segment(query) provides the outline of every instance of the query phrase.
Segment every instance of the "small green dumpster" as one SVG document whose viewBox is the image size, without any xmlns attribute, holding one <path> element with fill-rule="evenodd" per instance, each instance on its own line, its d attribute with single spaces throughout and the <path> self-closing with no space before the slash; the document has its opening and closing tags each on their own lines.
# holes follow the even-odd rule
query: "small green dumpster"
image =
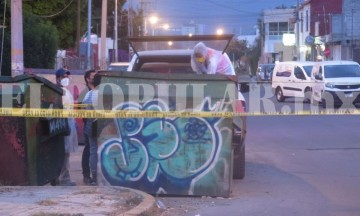
<svg viewBox="0 0 360 216">
<path fill-rule="evenodd" d="M 231 192 L 231 188 L 233 172 L 233 118 L 221 116 L 205 117 L 206 112 L 223 111 L 233 112 L 233 103 L 237 97 L 237 90 L 236 83 L 228 77 L 217 75 L 177 74 L 162 75 L 160 78 L 157 73 L 127 72 L 102 72 L 101 84 L 99 88 L 99 95 L 98 108 L 106 109 L 139 111 L 139 114 L 148 111 L 150 116 L 145 117 L 117 118 L 99 128 L 98 147 L 99 169 L 100 177 L 99 182 L 106 185 L 124 186 L 138 189 L 153 194 L 208 196 L 219 196 L 228 197 Z M 170 111 L 183 111 L 183 115 L 177 115 L 166 117 L 151 117 L 151 111 L 165 112 Z M 187 111 L 198 111 L 198 116 L 186 117 Z"/>
<path fill-rule="evenodd" d="M 0 133 L 2 137 L 0 144 L 0 184 L 5 185 L 45 185 L 58 177 L 64 160 L 64 140 L 63 135 L 68 128 L 64 123 L 64 119 L 57 118 L 37 117 L 32 117 L 31 112 L 26 116 L 21 116 L 17 117 L 4 115 L 0 116 Z M 33 75 L 24 74 L 16 77 L 0 77 L 0 109 L 5 108 L 42 108 L 46 109 L 53 108 L 62 108 L 62 89 L 58 87 L 46 79 Z M 50 125 L 58 125 L 55 128 L 49 129 Z"/>
</svg>

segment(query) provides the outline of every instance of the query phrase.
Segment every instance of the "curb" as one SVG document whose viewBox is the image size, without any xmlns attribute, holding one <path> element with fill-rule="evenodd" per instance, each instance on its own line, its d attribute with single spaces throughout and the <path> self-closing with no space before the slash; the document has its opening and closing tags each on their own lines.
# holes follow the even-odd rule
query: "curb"
<svg viewBox="0 0 360 216">
<path fill-rule="evenodd" d="M 144 192 L 137 190 L 129 188 L 126 188 L 133 191 L 143 197 L 143 199 L 141 203 L 135 207 L 128 211 L 124 213 L 119 214 L 118 216 L 130 216 L 141 215 L 145 213 L 146 212 L 151 211 L 156 207 L 155 202 L 155 198 L 152 196 Z"/>
</svg>

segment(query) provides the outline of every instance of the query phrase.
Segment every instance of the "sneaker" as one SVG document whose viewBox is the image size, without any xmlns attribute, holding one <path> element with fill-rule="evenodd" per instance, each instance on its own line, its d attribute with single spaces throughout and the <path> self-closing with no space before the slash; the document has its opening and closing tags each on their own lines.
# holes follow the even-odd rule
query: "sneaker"
<svg viewBox="0 0 360 216">
<path fill-rule="evenodd" d="M 68 182 L 61 182 L 60 181 L 59 186 L 76 186 L 76 183 L 71 181 L 66 181 Z"/>
<path fill-rule="evenodd" d="M 83 183 L 86 185 L 91 185 L 91 182 L 94 180 L 90 177 L 84 177 L 83 179 Z"/>
<path fill-rule="evenodd" d="M 91 186 L 97 186 L 97 182 L 96 181 L 92 179 L 90 183 Z"/>
</svg>

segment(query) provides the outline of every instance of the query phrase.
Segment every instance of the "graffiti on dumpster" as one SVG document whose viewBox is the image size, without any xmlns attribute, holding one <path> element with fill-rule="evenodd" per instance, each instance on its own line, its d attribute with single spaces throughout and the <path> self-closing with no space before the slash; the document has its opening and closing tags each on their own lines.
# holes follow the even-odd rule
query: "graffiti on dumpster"
<svg viewBox="0 0 360 216">
<path fill-rule="evenodd" d="M 0 124 L 1 126 L 0 131 L 3 137 L 4 137 L 2 145 L 4 146 L 8 144 L 10 145 L 11 143 L 12 148 L 16 153 L 16 155 L 20 158 L 25 158 L 25 134 L 24 136 L 25 130 L 23 120 L 20 118 L 1 117 L 3 118 L 0 118 Z"/>
<path fill-rule="evenodd" d="M 101 171 L 106 181 L 112 185 L 116 185 L 139 188 L 153 193 L 164 192 L 162 193 L 181 192 L 185 194 L 193 194 L 193 188 L 197 181 L 213 169 L 218 160 L 222 144 L 221 133 L 225 130 L 230 132 L 230 128 L 219 127 L 222 118 L 202 118 L 198 117 L 188 118 L 128 118 L 114 119 L 119 137 L 108 139 L 99 146 L 99 154 Z M 168 107 L 163 101 L 154 99 L 142 105 L 130 102 L 119 105 L 114 109 L 129 110 L 148 110 L 167 111 Z M 205 111 L 212 111 L 216 107 L 211 107 L 210 99 L 206 98 L 203 102 L 200 110 Z"/>
</svg>

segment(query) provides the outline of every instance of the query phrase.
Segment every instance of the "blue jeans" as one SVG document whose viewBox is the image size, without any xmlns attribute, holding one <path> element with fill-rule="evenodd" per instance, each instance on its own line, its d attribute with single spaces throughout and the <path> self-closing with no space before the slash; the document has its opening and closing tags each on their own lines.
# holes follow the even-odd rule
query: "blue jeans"
<svg viewBox="0 0 360 216">
<path fill-rule="evenodd" d="M 83 177 L 85 177 L 89 178 L 90 176 L 90 165 L 89 161 L 90 153 L 89 142 L 88 138 L 85 138 L 84 143 L 84 148 L 82 154 L 82 162 L 81 160 L 82 166 L 82 171 Z M 84 137 L 86 137 L 85 134 Z"/>
<path fill-rule="evenodd" d="M 92 178 L 96 177 L 94 174 L 96 175 L 97 172 L 97 164 L 98 160 L 97 155 L 97 146 L 96 137 L 93 137 L 86 134 L 84 134 L 85 144 L 86 146 L 88 142 L 89 148 L 89 162 L 90 170 L 93 175 Z"/>
</svg>

